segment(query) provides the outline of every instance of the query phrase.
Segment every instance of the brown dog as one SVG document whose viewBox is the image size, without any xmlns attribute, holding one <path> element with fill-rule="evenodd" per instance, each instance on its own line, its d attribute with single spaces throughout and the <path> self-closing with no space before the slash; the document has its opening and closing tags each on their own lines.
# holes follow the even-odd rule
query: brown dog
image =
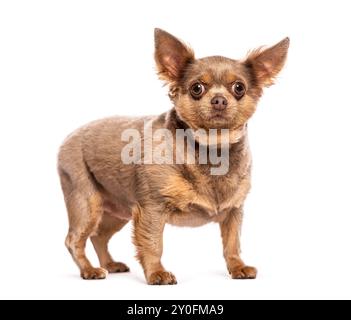
<svg viewBox="0 0 351 320">
<path fill-rule="evenodd" d="M 166 223 L 182 226 L 198 226 L 211 222 L 219 223 L 223 241 L 224 255 L 229 273 L 233 279 L 252 279 L 256 277 L 257 269 L 245 265 L 240 256 L 239 236 L 243 213 L 243 204 L 249 190 L 251 161 L 247 138 L 247 122 L 254 112 L 264 87 L 270 86 L 285 62 L 289 45 L 288 37 L 269 49 L 259 49 L 252 52 L 242 61 L 216 56 L 196 60 L 193 51 L 176 38 L 164 31 L 155 29 L 155 57 L 160 78 L 168 83 L 174 107 L 168 112 L 157 117 L 141 118 L 129 118 L 115 117 L 93 122 L 79 129 L 67 138 L 59 152 L 58 168 L 69 218 L 69 231 L 65 242 L 84 279 L 104 279 L 107 272 L 125 272 L 129 270 L 125 264 L 114 261 L 108 251 L 108 240 L 132 219 L 134 224 L 134 241 L 137 251 L 137 257 L 142 265 L 148 284 L 176 284 L 176 277 L 165 269 L 161 263 L 163 230 Z M 137 142 L 130 143 L 142 152 L 128 152 L 137 162 L 125 163 L 122 152 L 128 144 L 123 133 L 130 129 L 139 130 L 142 144 L 148 141 L 143 126 L 150 127 L 154 130 L 165 129 L 174 134 L 171 138 L 174 143 L 167 151 L 174 151 L 172 159 L 179 153 L 179 141 L 174 138 L 178 129 L 203 129 L 207 133 L 212 129 L 228 129 L 228 169 L 223 175 L 211 174 L 211 164 L 199 162 L 200 150 L 203 146 L 213 149 L 213 143 L 204 143 L 195 136 L 195 163 L 156 163 L 143 161 L 150 147 L 154 152 L 159 145 L 146 144 L 142 150 Z M 92 241 L 102 268 L 94 268 L 85 255 L 85 247 L 88 237 Z M 225 138 L 221 134 L 214 144 L 216 151 Z M 180 145 L 182 152 L 190 142 Z"/>
</svg>

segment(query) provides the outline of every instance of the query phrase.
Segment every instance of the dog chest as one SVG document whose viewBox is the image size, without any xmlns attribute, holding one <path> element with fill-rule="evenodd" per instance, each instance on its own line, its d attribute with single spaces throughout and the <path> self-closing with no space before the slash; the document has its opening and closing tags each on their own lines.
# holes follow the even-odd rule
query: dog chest
<svg viewBox="0 0 351 320">
<path fill-rule="evenodd" d="M 169 223 L 184 226 L 198 226 L 218 219 L 222 214 L 226 213 L 234 208 L 238 208 L 242 206 L 250 188 L 250 182 L 249 171 L 246 175 L 241 176 L 237 174 L 233 174 L 229 176 L 203 179 L 190 181 L 184 178 L 174 177 L 168 180 L 167 187 L 162 190 L 164 199 L 169 212 Z"/>
</svg>

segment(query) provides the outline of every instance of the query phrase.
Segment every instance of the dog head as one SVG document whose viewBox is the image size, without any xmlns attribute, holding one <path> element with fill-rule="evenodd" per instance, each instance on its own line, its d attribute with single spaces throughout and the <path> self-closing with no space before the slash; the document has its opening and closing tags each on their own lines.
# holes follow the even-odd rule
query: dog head
<svg viewBox="0 0 351 320">
<path fill-rule="evenodd" d="M 284 65 L 289 47 L 289 37 L 270 48 L 261 48 L 254 50 L 243 60 L 235 60 L 219 56 L 213 56 L 200 59 L 196 59 L 191 48 L 170 34 L 160 29 L 155 29 L 155 58 L 159 76 L 163 80 L 169 85 L 169 94 L 174 103 L 178 115 L 191 129 L 237 129 L 243 127 L 254 112 L 258 101 L 262 93 L 263 88 L 272 85 L 275 78 Z"/>
</svg>

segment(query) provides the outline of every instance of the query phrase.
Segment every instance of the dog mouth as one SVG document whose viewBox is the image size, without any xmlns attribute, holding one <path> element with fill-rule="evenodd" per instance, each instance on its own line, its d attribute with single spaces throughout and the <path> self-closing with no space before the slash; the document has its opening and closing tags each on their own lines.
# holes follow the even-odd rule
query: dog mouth
<svg viewBox="0 0 351 320">
<path fill-rule="evenodd" d="M 224 121 L 228 120 L 228 117 L 222 112 L 215 112 L 211 114 L 208 118 L 208 120 L 215 120 L 220 121 L 220 120 Z"/>
<path fill-rule="evenodd" d="M 205 112 L 201 112 L 197 115 L 199 115 L 199 119 L 197 121 L 198 127 L 202 127 L 218 129 L 225 129 L 230 128 L 233 124 L 233 116 L 232 114 L 225 111 L 219 111 L 213 110 L 209 111 L 206 110 Z"/>
</svg>

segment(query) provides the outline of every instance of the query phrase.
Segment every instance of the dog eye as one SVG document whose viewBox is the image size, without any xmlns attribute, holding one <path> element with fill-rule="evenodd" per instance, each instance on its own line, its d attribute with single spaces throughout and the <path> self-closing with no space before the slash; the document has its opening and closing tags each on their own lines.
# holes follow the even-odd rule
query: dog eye
<svg viewBox="0 0 351 320">
<path fill-rule="evenodd" d="M 205 89 L 204 85 L 203 85 L 200 83 L 196 83 L 191 86 L 190 91 L 191 95 L 195 98 L 198 98 L 204 93 Z"/>
<path fill-rule="evenodd" d="M 234 83 L 232 89 L 234 94 L 237 99 L 239 99 L 243 97 L 246 91 L 245 85 L 242 82 L 238 81 Z"/>
</svg>

